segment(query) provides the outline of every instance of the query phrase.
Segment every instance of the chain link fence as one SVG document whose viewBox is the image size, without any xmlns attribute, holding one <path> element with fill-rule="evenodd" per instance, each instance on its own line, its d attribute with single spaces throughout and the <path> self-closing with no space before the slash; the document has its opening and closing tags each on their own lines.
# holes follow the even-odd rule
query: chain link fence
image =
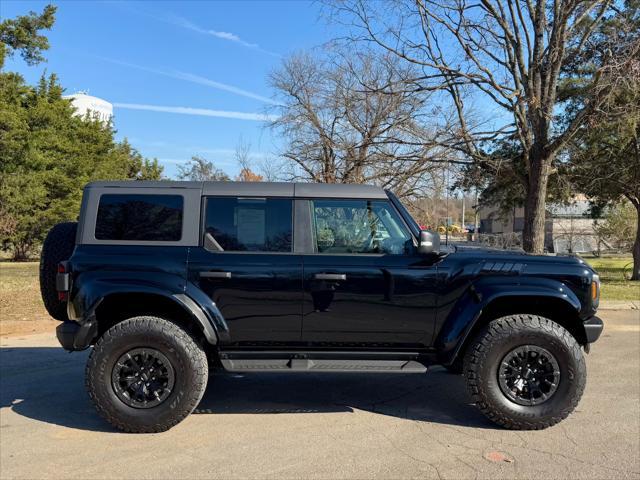
<svg viewBox="0 0 640 480">
<path fill-rule="evenodd" d="M 502 233 L 500 234 L 476 234 L 473 239 L 469 243 L 481 246 L 509 250 L 522 248 L 522 233 Z"/>
</svg>

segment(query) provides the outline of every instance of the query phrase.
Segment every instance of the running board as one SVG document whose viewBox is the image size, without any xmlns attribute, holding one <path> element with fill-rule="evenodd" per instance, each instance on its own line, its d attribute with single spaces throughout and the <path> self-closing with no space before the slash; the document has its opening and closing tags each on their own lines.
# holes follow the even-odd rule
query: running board
<svg viewBox="0 0 640 480">
<path fill-rule="evenodd" d="M 227 358 L 221 358 L 222 366 L 230 372 L 333 372 L 402 373 L 424 373 L 428 370 L 425 365 L 414 360 L 388 360 L 356 359 L 351 360 L 288 358 L 283 359 Z"/>
</svg>

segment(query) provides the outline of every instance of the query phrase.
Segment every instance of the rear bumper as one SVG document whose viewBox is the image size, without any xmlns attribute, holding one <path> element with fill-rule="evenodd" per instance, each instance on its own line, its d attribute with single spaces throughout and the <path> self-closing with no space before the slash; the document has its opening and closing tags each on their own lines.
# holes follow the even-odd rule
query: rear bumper
<svg viewBox="0 0 640 480">
<path fill-rule="evenodd" d="M 91 322 L 81 325 L 72 321 L 66 321 L 56 327 L 56 335 L 60 344 L 65 350 L 72 351 L 76 351 L 83 350 L 89 347 L 97 332 L 97 326 L 96 322 Z"/>
<path fill-rule="evenodd" d="M 602 320 L 598 316 L 593 316 L 583 322 L 587 343 L 592 343 L 596 341 L 600 336 L 603 330 L 604 325 Z"/>
</svg>

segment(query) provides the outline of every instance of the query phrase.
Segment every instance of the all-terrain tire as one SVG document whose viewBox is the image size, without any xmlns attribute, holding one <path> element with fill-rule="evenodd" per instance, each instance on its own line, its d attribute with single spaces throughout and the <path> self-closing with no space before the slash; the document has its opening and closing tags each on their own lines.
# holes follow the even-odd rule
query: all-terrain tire
<svg viewBox="0 0 640 480">
<path fill-rule="evenodd" d="M 100 415 L 116 428 L 131 433 L 152 433 L 166 431 L 186 418 L 196 407 L 204 394 L 208 377 L 207 356 L 198 342 L 179 326 L 165 319 L 151 316 L 141 316 L 128 319 L 113 326 L 100 338 L 94 347 L 87 364 L 85 374 L 86 388 Z M 175 372 L 175 384 L 168 397 L 159 404 L 150 408 L 136 408 L 125 403 L 117 395 L 112 380 L 112 375 L 116 362 L 127 352 L 135 348 L 150 348 L 160 352 L 169 360 Z"/>
<path fill-rule="evenodd" d="M 64 222 L 56 225 L 49 231 L 43 245 L 40 260 L 39 274 L 41 295 L 45 307 L 50 316 L 57 320 L 62 321 L 68 320 L 66 308 L 66 302 L 59 300 L 56 288 L 56 277 L 58 264 L 63 261 L 68 260 L 71 256 L 75 247 L 75 243 L 77 227 L 77 222 Z"/>
<path fill-rule="evenodd" d="M 572 335 L 560 325 L 549 319 L 534 315 L 520 314 L 503 317 L 492 321 L 480 331 L 467 350 L 464 361 L 464 372 L 468 389 L 476 405 L 485 416 L 495 423 L 508 429 L 521 430 L 534 430 L 547 428 L 566 418 L 576 407 L 583 393 L 586 382 L 586 364 L 580 346 Z M 521 405 L 509 399 L 500 387 L 498 377 L 500 365 L 507 354 L 516 348 L 524 345 L 532 345 L 546 349 L 556 358 L 559 367 L 560 376 L 557 388 L 550 398 L 536 405 Z"/>
</svg>

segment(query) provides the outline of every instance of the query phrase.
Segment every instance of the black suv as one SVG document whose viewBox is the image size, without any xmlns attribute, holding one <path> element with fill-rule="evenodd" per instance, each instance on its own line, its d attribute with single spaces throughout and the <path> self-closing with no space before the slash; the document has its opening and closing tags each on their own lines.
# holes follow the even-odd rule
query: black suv
<svg viewBox="0 0 640 480">
<path fill-rule="evenodd" d="M 579 258 L 457 247 L 440 248 L 438 235 L 421 229 L 393 194 L 373 186 L 293 183 L 175 182 L 96 182 L 86 186 L 78 223 L 60 223 L 48 233 L 41 259 L 41 288 L 45 305 L 52 316 L 62 322 L 57 329 L 58 340 L 67 351 L 93 347 L 86 370 L 86 387 L 100 414 L 118 428 L 131 432 L 164 432 L 190 414 L 201 399 L 212 368 L 233 372 L 347 372 L 422 373 L 437 363 L 465 376 L 472 399 L 491 421 L 510 429 L 541 429 L 561 421 L 575 408 L 585 388 L 586 372 L 582 349 L 588 350 L 604 328 L 596 315 L 600 286 L 598 275 Z"/>
</svg>

